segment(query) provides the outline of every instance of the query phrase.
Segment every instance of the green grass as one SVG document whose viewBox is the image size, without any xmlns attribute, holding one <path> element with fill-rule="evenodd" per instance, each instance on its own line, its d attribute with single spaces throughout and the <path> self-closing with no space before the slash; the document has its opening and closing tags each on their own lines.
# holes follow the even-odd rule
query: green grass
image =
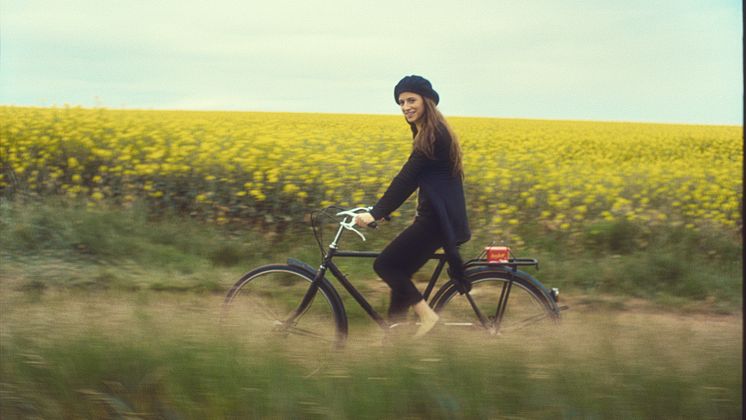
<svg viewBox="0 0 746 420">
<path fill-rule="evenodd" d="M 54 288 L 224 292 L 243 271 L 262 264 L 285 261 L 289 256 L 305 261 L 315 267 L 320 259 L 319 251 L 306 222 L 287 225 L 281 234 L 231 226 L 215 226 L 173 215 L 152 215 L 138 205 L 127 209 L 88 209 L 66 201 L 48 201 L 23 203 L 3 201 L 0 206 L 0 248 L 2 281 L 16 288 L 39 291 Z M 527 245 L 513 250 L 519 256 L 536 257 L 541 261 L 540 270 L 530 272 L 549 287 L 559 287 L 564 294 L 609 294 L 648 299 L 674 308 L 693 304 L 721 312 L 740 310 L 742 303 L 742 239 L 731 232 L 686 229 L 682 227 L 650 227 L 623 221 L 590 223 L 582 232 L 572 234 L 528 229 L 522 233 Z M 343 237 L 342 247 L 347 249 L 381 250 L 409 221 L 403 217 L 376 230 L 367 232 L 368 242 L 363 242 L 351 233 Z M 369 259 L 338 259 L 337 263 L 363 291 L 379 288 Z M 462 255 L 467 259 L 475 256 L 493 239 L 484 235 L 475 227 L 474 239 L 462 246 Z M 332 239 L 334 226 L 327 222 L 324 231 L 324 247 Z M 416 276 L 424 282 L 434 268 L 431 263 Z"/>
</svg>

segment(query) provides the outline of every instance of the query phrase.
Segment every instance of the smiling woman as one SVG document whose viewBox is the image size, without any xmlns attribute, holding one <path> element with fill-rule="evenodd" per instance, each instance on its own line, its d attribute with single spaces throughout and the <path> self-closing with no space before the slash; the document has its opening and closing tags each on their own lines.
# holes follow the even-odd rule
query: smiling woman
<svg viewBox="0 0 746 420">
<path fill-rule="evenodd" d="M 422 116 L 424 112 L 425 103 L 421 95 L 410 92 L 403 92 L 399 97 L 399 103 L 408 123 L 416 123 Z"/>
<path fill-rule="evenodd" d="M 462 261 L 457 246 L 470 238 L 463 187 L 463 169 L 461 163 L 461 152 L 457 138 L 442 115 L 436 107 L 440 99 L 430 82 L 421 76 L 412 75 L 403 78 L 395 87 L 394 96 L 411 128 L 413 136 L 413 148 L 409 158 L 371 212 L 358 215 L 356 219 L 358 225 L 365 226 L 388 215 L 401 206 L 414 191 L 419 189 L 417 210 L 414 223 L 407 228 L 384 249 L 374 263 L 374 269 L 391 288 L 391 299 L 388 318 L 402 321 L 411 305 L 421 320 L 421 325 L 415 336 L 422 336 L 435 326 L 438 316 L 428 305 L 412 281 L 412 277 L 427 261 L 434 251 L 442 247 L 447 256 L 451 274 L 459 285 L 462 292 L 469 290 L 469 283 L 464 279 Z"/>
</svg>

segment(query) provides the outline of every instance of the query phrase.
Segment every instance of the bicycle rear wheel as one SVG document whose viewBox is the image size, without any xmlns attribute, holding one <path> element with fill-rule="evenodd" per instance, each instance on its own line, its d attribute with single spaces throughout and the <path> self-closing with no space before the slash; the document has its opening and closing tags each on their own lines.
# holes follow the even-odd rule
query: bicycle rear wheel
<svg viewBox="0 0 746 420">
<path fill-rule="evenodd" d="M 488 269 L 469 274 L 472 285 L 470 295 L 484 317 L 487 325 L 483 325 L 471 304 L 465 296 L 461 296 L 452 281 L 448 283 L 435 295 L 433 306 L 441 318 L 441 324 L 459 329 L 483 331 L 491 335 L 512 332 L 530 326 L 534 327 L 552 325 L 559 320 L 559 311 L 555 303 L 528 280 L 512 275 L 505 271 Z M 499 303 L 504 293 L 508 296 L 501 309 Z"/>
<path fill-rule="evenodd" d="M 281 340 L 289 346 L 296 344 L 304 346 L 311 342 L 315 342 L 337 346 L 343 343 L 347 334 L 347 322 L 342 305 L 333 289 L 325 280 L 321 282 L 313 299 L 306 307 L 301 308 L 300 304 L 310 287 L 313 279 L 306 271 L 290 265 L 266 265 L 258 268 L 242 276 L 229 291 L 224 300 L 223 324 L 249 333 L 252 342 L 263 343 Z"/>
</svg>

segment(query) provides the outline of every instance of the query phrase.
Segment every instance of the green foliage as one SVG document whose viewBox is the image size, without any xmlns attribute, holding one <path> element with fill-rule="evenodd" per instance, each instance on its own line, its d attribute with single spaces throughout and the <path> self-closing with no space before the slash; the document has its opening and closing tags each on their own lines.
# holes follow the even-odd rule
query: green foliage
<svg viewBox="0 0 746 420">
<path fill-rule="evenodd" d="M 670 302 L 703 301 L 707 300 L 717 302 L 718 307 L 729 307 L 733 310 L 740 309 L 742 302 L 742 244 L 739 238 L 722 231 L 703 229 L 695 230 L 683 227 L 660 226 L 654 227 L 638 225 L 625 220 L 599 222 L 588 225 L 581 236 L 565 235 L 554 235 L 550 241 L 542 239 L 533 242 L 529 239 L 529 245 L 540 244 L 534 251 L 542 263 L 538 278 L 547 285 L 566 289 L 597 293 L 617 294 Z M 683 298 L 678 300 L 669 297 Z"/>
<path fill-rule="evenodd" d="M 290 256 L 316 266 L 321 258 L 309 226 L 290 227 L 282 234 L 239 229 L 234 226 L 218 226 L 171 215 L 152 215 L 144 207 L 134 206 L 127 209 L 91 209 L 68 202 L 47 200 L 38 202 L 1 202 L 0 207 L 0 250 L 6 263 L 3 269 L 6 277 L 15 279 L 18 288 L 42 292 L 52 286 L 91 290 L 131 290 L 148 289 L 163 291 L 222 292 L 242 273 L 260 264 L 283 262 Z M 542 270 L 533 274 L 549 287 L 560 287 L 564 293 L 571 291 L 611 293 L 674 302 L 670 297 L 691 301 L 715 301 L 721 309 L 737 310 L 742 305 L 741 240 L 729 233 L 714 229 L 661 226 L 652 227 L 624 220 L 589 223 L 580 234 L 529 230 L 520 232 L 527 243 L 523 245 L 508 243 L 517 256 L 539 258 Z M 398 218 L 366 233 L 369 241 L 363 242 L 350 233 L 341 241 L 344 249 L 381 250 L 409 221 Z M 370 259 L 339 259 L 337 263 L 362 291 L 369 290 L 375 277 Z M 492 240 L 476 229 L 473 239 L 461 247 L 465 260 L 475 256 Z M 324 246 L 328 244 L 334 233 L 333 222 L 324 226 Z M 433 267 L 429 266 L 416 276 L 426 282 Z"/>
<path fill-rule="evenodd" d="M 629 254 L 638 248 L 638 240 L 640 239 L 642 228 L 626 220 L 621 221 L 601 221 L 587 224 L 584 229 L 583 233 L 586 247 L 591 251 L 600 254 Z"/>
<path fill-rule="evenodd" d="M 219 245 L 209 253 L 209 258 L 212 263 L 218 266 L 224 266 L 231 267 L 240 264 L 245 258 L 245 249 L 237 243 L 225 243 Z"/>
</svg>

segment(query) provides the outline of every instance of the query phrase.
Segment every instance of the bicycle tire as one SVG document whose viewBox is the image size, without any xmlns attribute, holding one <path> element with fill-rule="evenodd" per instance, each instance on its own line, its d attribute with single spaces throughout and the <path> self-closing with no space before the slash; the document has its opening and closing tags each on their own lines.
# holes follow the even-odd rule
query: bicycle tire
<svg viewBox="0 0 746 420">
<path fill-rule="evenodd" d="M 344 344 L 348 331 L 347 320 L 343 305 L 336 291 L 326 279 L 322 279 L 314 298 L 293 323 L 286 322 L 291 313 L 298 307 L 313 280 L 312 274 L 301 268 L 291 265 L 273 264 L 259 267 L 245 274 L 235 282 L 225 297 L 223 307 L 223 322 L 249 334 L 252 342 L 265 342 L 283 340 L 304 346 L 311 342 L 316 341 L 338 347 Z"/>
<path fill-rule="evenodd" d="M 455 284 L 452 280 L 443 285 L 432 300 L 432 306 L 441 318 L 441 323 L 445 325 L 483 331 L 493 335 L 516 331 L 532 324 L 555 324 L 559 319 L 559 309 L 553 299 L 532 281 L 517 273 L 491 267 L 482 267 L 467 271 L 467 278 L 471 281 L 472 287 L 470 294 L 488 322 L 487 328 L 482 324 L 471 305 L 465 296 L 460 296 Z M 512 283 L 503 316 L 499 325 L 495 322 L 497 317 L 498 305 L 501 294 L 512 279 Z"/>
</svg>

